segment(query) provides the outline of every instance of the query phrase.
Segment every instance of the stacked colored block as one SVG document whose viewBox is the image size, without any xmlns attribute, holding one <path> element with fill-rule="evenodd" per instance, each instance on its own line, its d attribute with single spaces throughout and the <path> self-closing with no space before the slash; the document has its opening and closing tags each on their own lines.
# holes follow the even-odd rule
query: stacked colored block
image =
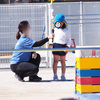
<svg viewBox="0 0 100 100">
<path fill-rule="evenodd" d="M 87 77 L 87 78 L 76 76 L 75 79 L 76 84 L 83 85 L 90 85 L 88 84 L 93 85 L 99 85 L 100 83 L 100 77 Z"/>
<path fill-rule="evenodd" d="M 100 75 L 100 69 L 96 70 L 98 69 L 94 69 L 82 70 L 76 69 L 76 76 L 83 77 L 99 77 Z"/>
<path fill-rule="evenodd" d="M 76 84 L 76 91 L 80 92 L 81 93 L 95 93 L 100 92 L 100 85 L 82 85 Z"/>
<path fill-rule="evenodd" d="M 92 58 L 77 58 L 76 56 L 76 68 L 79 69 L 83 70 L 86 69 L 100 69 L 100 57 Z"/>
<path fill-rule="evenodd" d="M 89 93 L 100 92 L 100 49 L 99 52 L 98 50 L 96 55 L 96 52 L 97 51 L 91 51 L 93 50 L 88 51 L 84 51 L 78 50 L 79 51 L 75 51 L 76 55 L 76 64 L 75 75 L 76 73 L 75 80 L 75 84 L 76 82 L 75 87 L 76 92 L 83 93 Z"/>
</svg>

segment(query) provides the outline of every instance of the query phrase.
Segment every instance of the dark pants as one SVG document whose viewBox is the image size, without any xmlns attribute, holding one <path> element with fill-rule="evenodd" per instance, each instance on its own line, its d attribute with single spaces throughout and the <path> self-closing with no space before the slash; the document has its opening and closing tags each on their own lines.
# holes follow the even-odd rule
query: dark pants
<svg viewBox="0 0 100 100">
<path fill-rule="evenodd" d="M 32 58 L 32 55 L 31 57 L 29 61 L 30 62 L 21 62 L 17 64 L 11 64 L 10 66 L 12 71 L 16 74 L 21 76 L 22 77 L 33 76 L 39 72 L 39 66 L 41 59 L 40 55 L 38 54 L 37 53 L 37 58 L 36 59 Z"/>
</svg>

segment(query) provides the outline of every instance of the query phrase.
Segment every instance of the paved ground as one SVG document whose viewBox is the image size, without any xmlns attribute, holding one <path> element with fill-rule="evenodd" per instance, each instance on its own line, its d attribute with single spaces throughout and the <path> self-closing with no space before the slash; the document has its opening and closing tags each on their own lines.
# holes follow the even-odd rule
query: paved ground
<svg viewBox="0 0 100 100">
<path fill-rule="evenodd" d="M 67 68 L 66 74 L 67 80 L 65 81 L 52 81 L 52 76 L 53 78 L 52 72 L 52 68 L 40 68 L 40 70 L 39 77 L 40 75 L 43 79 L 43 81 L 41 82 L 25 82 L 23 83 L 16 80 L 13 73 L 9 70 L 0 70 L 0 100 L 72 100 L 74 99 L 70 99 L 74 97 L 74 85 L 75 87 L 74 79 L 75 75 L 74 68 Z M 60 73 L 61 71 L 59 67 L 58 69 L 59 79 L 60 77 Z M 24 79 L 27 80 L 27 79 L 28 78 Z"/>
</svg>

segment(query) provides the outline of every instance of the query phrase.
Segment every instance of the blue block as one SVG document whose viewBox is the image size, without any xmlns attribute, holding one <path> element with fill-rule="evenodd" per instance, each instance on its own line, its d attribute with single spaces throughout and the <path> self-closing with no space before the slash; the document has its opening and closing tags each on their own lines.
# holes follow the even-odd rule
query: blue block
<svg viewBox="0 0 100 100">
<path fill-rule="evenodd" d="M 100 100 L 100 93 L 83 93 L 81 94 L 77 93 L 76 95 L 75 93 L 75 98 L 78 100 Z"/>
<path fill-rule="evenodd" d="M 83 77 L 100 77 L 100 69 L 96 69 L 88 70 L 82 70 L 76 69 L 76 76 Z"/>
<path fill-rule="evenodd" d="M 83 94 L 77 91 L 75 91 L 75 94 Z"/>
</svg>

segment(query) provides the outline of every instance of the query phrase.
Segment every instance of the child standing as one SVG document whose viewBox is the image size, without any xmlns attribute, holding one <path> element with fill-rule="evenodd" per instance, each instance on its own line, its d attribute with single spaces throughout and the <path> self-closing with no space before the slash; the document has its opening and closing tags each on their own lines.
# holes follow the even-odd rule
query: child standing
<svg viewBox="0 0 100 100">
<path fill-rule="evenodd" d="M 55 16 L 54 27 L 55 25 L 54 31 L 54 35 L 55 35 L 53 43 L 53 45 L 50 44 L 50 49 L 51 47 L 56 48 L 63 48 L 70 47 L 71 40 L 71 36 L 68 30 L 67 26 L 67 22 L 65 20 L 65 16 L 62 14 L 58 14 Z M 57 66 L 59 59 L 60 56 L 61 65 L 62 67 L 61 66 L 62 71 L 61 80 L 66 80 L 65 73 L 66 69 L 66 65 L 65 61 L 67 52 L 65 51 L 54 51 L 53 54 L 53 71 L 54 75 L 53 79 L 56 80 L 58 80 L 57 71 Z"/>
</svg>

